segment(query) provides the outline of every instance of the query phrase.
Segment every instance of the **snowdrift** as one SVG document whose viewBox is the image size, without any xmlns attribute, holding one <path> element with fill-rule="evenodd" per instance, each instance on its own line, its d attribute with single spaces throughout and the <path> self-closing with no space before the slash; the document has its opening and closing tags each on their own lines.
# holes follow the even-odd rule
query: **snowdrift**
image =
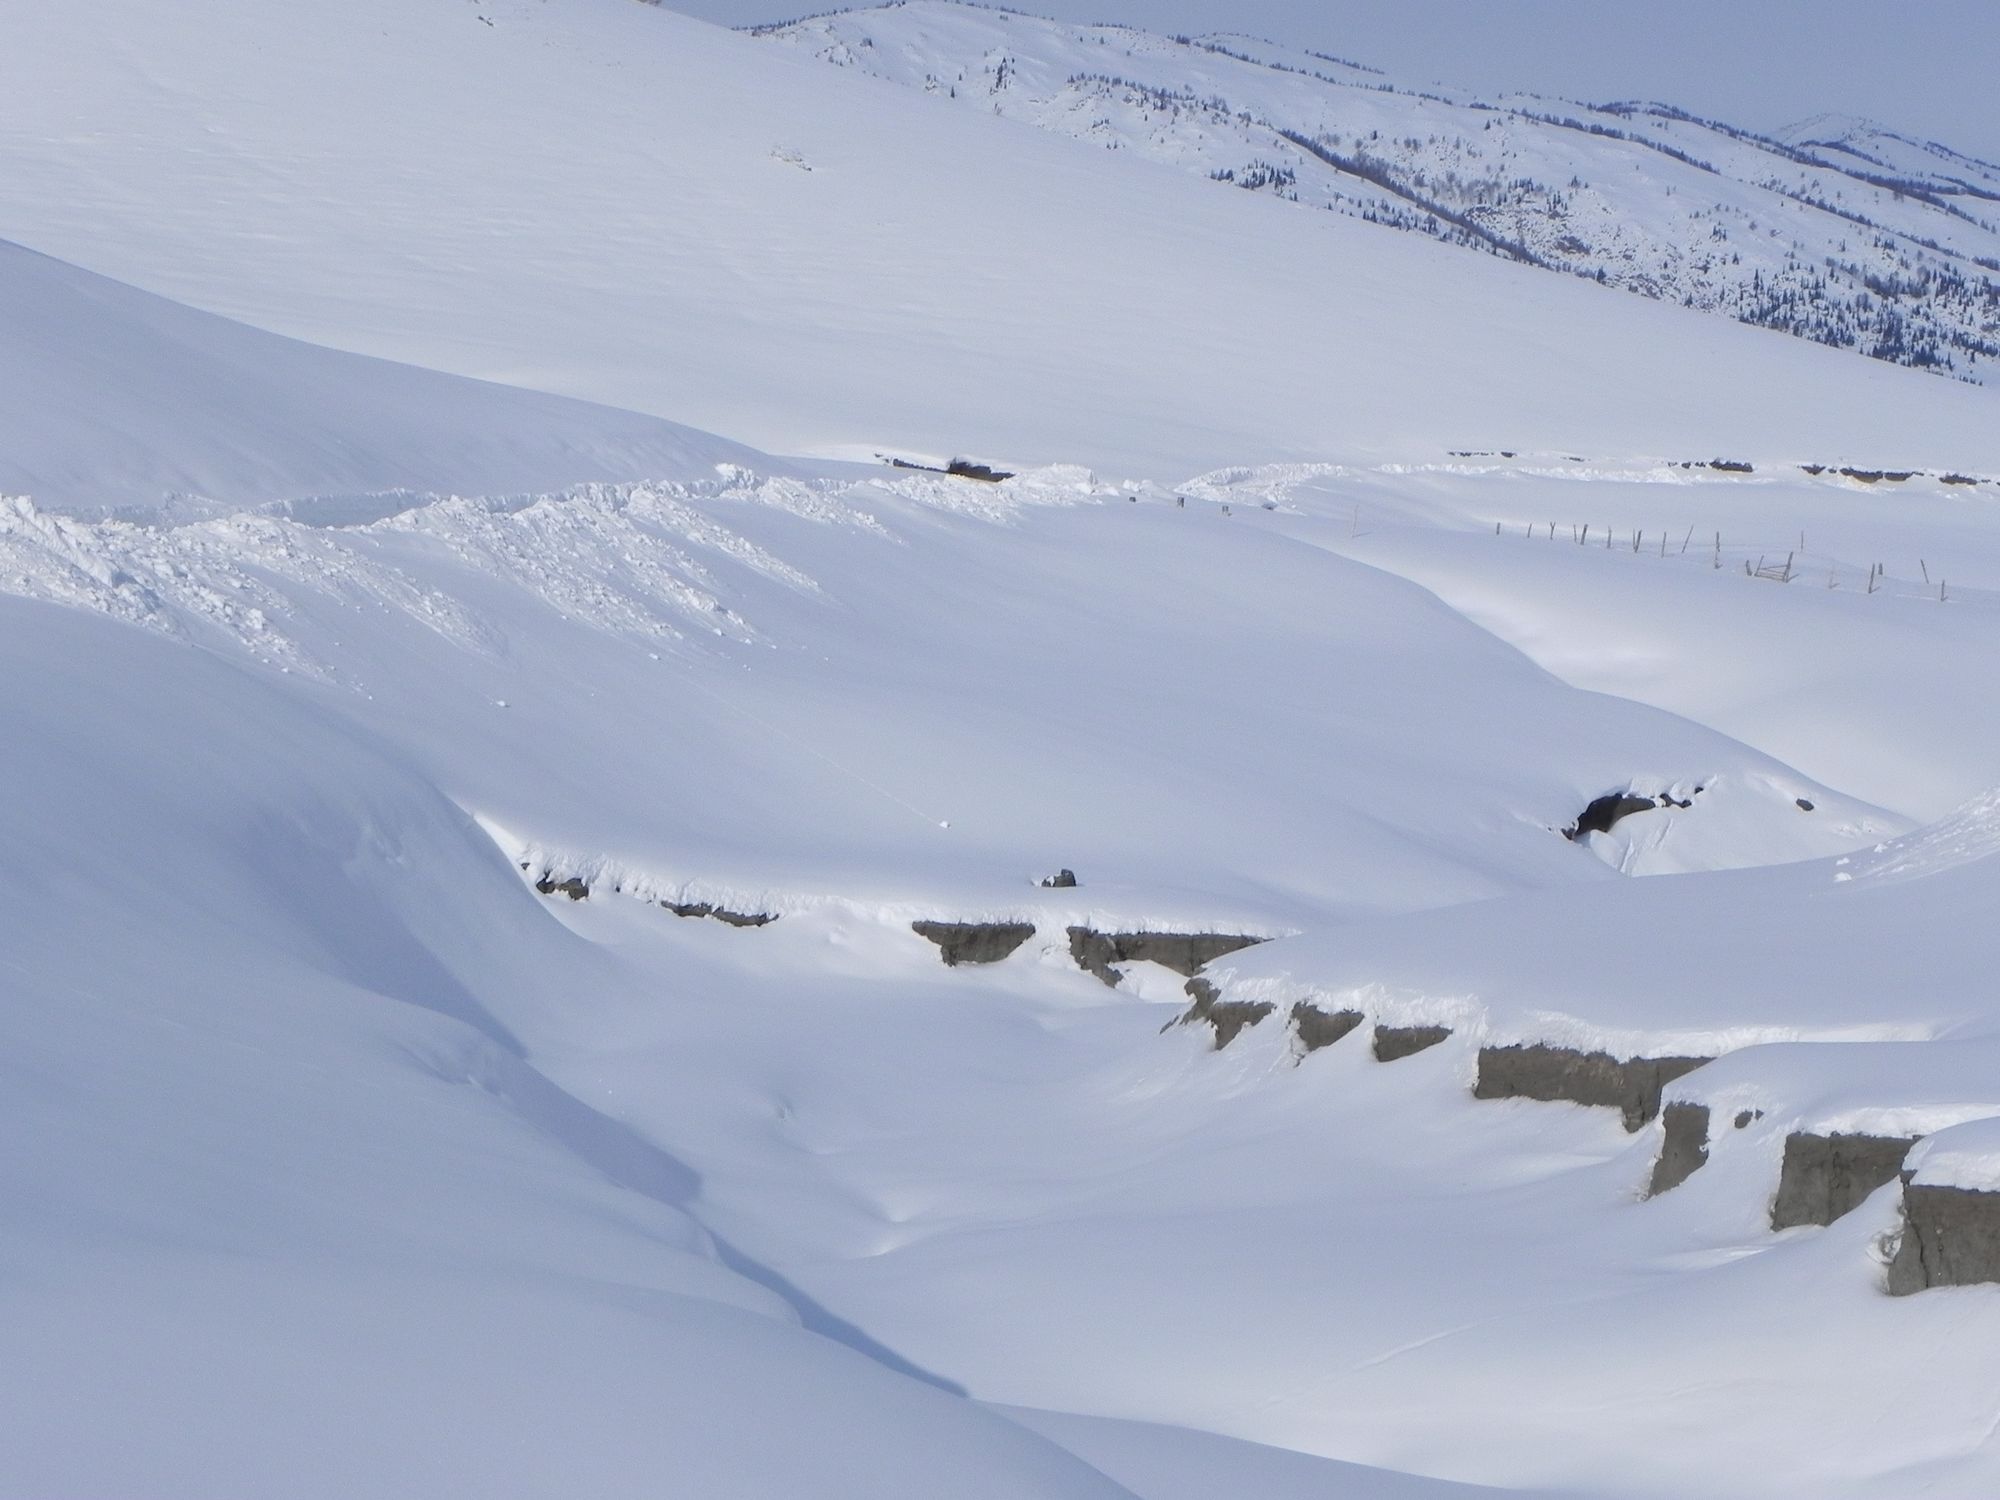
<svg viewBox="0 0 2000 1500">
<path fill-rule="evenodd" d="M 312 347 L 172 303 L 0 241 L 0 408 L 5 412 L 0 452 L 0 492 L 33 495 L 41 504 L 91 512 L 146 510 L 171 501 L 183 515 L 211 508 L 396 491 L 505 490 L 598 481 L 691 477 L 748 451 L 662 420 Z"/>
</svg>

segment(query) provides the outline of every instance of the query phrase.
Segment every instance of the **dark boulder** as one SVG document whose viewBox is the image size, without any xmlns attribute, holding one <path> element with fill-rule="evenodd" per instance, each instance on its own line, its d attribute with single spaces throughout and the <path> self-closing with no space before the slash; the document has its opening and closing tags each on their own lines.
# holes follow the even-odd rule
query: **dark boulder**
<svg viewBox="0 0 2000 1500">
<path fill-rule="evenodd" d="M 1906 1295 L 1930 1288 L 2000 1282 L 2000 1193 L 1948 1186 L 1921 1185 L 1906 1180 L 1903 1189 L 1904 1230 L 1888 1271 L 1888 1291 L 1895 1295 Z"/>
<path fill-rule="evenodd" d="M 1661 1150 L 1649 1182 L 1648 1196 L 1656 1196 L 1677 1186 L 1707 1163 L 1710 1113 L 1706 1106 L 1692 1103 L 1668 1103 L 1662 1113 L 1664 1136 Z"/>
<path fill-rule="evenodd" d="M 1294 1003 L 1290 1013 L 1290 1019 L 1303 1051 L 1309 1053 L 1337 1043 L 1361 1024 L 1364 1018 L 1361 1012 L 1351 1010 L 1325 1011 L 1307 1001 Z"/>
<path fill-rule="evenodd" d="M 778 920 L 777 914 L 767 913 L 745 913 L 718 907 L 708 903 L 678 903 L 662 901 L 661 906 L 681 918 L 710 918 L 734 927 L 751 928 L 767 925 Z"/>
<path fill-rule="evenodd" d="M 1676 1057 L 1619 1060 L 1604 1052 L 1586 1052 L 1537 1044 L 1481 1048 L 1474 1096 L 1483 1099 L 1525 1098 L 1552 1102 L 1561 1101 L 1619 1109 L 1626 1130 L 1635 1131 L 1659 1113 L 1664 1086 L 1713 1059 Z"/>
<path fill-rule="evenodd" d="M 1894 1138 L 1855 1133 L 1815 1134 L 1795 1131 L 1786 1139 L 1778 1189 L 1771 1210 L 1771 1225 L 1775 1231 L 1799 1225 L 1829 1225 L 1855 1208 L 1877 1190 L 1896 1179 L 1915 1138 Z"/>
<path fill-rule="evenodd" d="M 1218 989 L 1207 981 L 1197 978 L 1190 980 L 1185 989 L 1193 1001 L 1187 1010 L 1168 1026 L 1207 1023 L 1214 1029 L 1214 1051 L 1224 1050 L 1243 1030 L 1259 1023 L 1273 1013 L 1275 1006 L 1269 1002 L 1222 1001 Z"/>
<path fill-rule="evenodd" d="M 1563 832 L 1570 841 L 1581 841 L 1590 833 L 1607 832 L 1619 821 L 1636 813 L 1653 810 L 1665 804 L 1662 799 L 1625 792 L 1606 794 L 1591 801 L 1573 825 Z"/>
<path fill-rule="evenodd" d="M 1116 964 L 1140 961 L 1155 962 L 1189 978 L 1216 958 L 1262 942 L 1265 938 L 1211 933 L 1168 933 L 1160 932 L 1100 933 L 1086 927 L 1069 927 L 1070 952 L 1077 965 L 1114 988 L 1119 982 Z"/>
<path fill-rule="evenodd" d="M 1390 1062 L 1410 1056 L 1440 1044 L 1452 1034 L 1450 1028 L 1441 1026 L 1419 1026 L 1397 1027 L 1378 1025 L 1374 1030 L 1372 1048 L 1375 1059 L 1380 1062 Z"/>
<path fill-rule="evenodd" d="M 912 922 L 913 931 L 940 947 L 945 965 L 952 966 L 967 963 L 983 964 L 997 962 L 1009 956 L 1031 938 L 1036 930 L 1033 924 L 1022 922 L 977 923 L 933 921 Z"/>
</svg>

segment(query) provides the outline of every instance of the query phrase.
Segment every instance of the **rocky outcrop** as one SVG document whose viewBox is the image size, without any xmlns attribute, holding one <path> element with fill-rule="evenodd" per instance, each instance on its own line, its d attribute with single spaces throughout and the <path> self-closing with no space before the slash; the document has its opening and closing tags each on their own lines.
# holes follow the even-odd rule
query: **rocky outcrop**
<svg viewBox="0 0 2000 1500">
<path fill-rule="evenodd" d="M 1042 879 L 1039 884 L 1043 888 L 1064 889 L 1075 888 L 1078 884 L 1077 878 L 1073 871 L 1065 867 L 1058 871 L 1056 875 Z"/>
<path fill-rule="evenodd" d="M 1271 1015 L 1276 1007 L 1270 1002 L 1223 1001 L 1217 988 L 1206 980 L 1195 978 L 1185 988 L 1193 1001 L 1187 1010 L 1169 1026 L 1208 1023 L 1214 1030 L 1214 1050 L 1219 1051 L 1226 1047 L 1246 1028 L 1257 1024 Z"/>
<path fill-rule="evenodd" d="M 1665 1105 L 1662 1114 L 1664 1133 L 1661 1151 L 1648 1184 L 1648 1196 L 1656 1196 L 1679 1185 L 1707 1163 L 1710 1111 L 1706 1105 L 1676 1102 Z"/>
<path fill-rule="evenodd" d="M 997 483 L 1016 477 L 1012 472 L 1000 470 L 989 465 L 958 457 L 952 459 L 943 467 L 893 457 L 888 460 L 891 467 L 930 473 L 938 473 L 990 483 Z"/>
<path fill-rule="evenodd" d="M 1564 1101 L 1619 1109 L 1626 1129 L 1634 1132 L 1659 1113 L 1662 1089 L 1669 1083 L 1713 1059 L 1678 1057 L 1619 1060 L 1604 1052 L 1585 1052 L 1537 1044 L 1481 1048 L 1474 1095 L 1482 1099 L 1525 1098 L 1546 1101 Z"/>
<path fill-rule="evenodd" d="M 1863 1203 L 1873 1192 L 1896 1179 L 1915 1138 L 1884 1137 L 1855 1133 L 1815 1134 L 1795 1131 L 1786 1138 L 1778 1190 L 1771 1209 L 1771 1226 L 1776 1231 L 1797 1225 L 1829 1225 Z"/>
<path fill-rule="evenodd" d="M 1614 793 L 1598 797 L 1590 802 L 1573 825 L 1563 831 L 1570 841 L 1580 841 L 1593 832 L 1608 832 L 1617 822 L 1636 813 L 1653 810 L 1661 804 L 1654 798 L 1626 793 Z"/>
<path fill-rule="evenodd" d="M 707 903 L 678 903 L 663 901 L 659 904 L 680 918 L 710 918 L 738 928 L 762 927 L 778 920 L 777 913 L 748 913 L 730 910 Z"/>
<path fill-rule="evenodd" d="M 1607 832 L 1617 823 L 1629 816 L 1646 811 L 1672 807 L 1686 810 L 1693 806 L 1692 799 L 1676 799 L 1670 795 L 1643 796 L 1629 791 L 1600 796 L 1589 803 L 1574 824 L 1564 830 L 1564 836 L 1573 842 L 1582 842 L 1590 833 Z M 1694 790 L 1698 794 L 1706 788 L 1698 787 Z"/>
<path fill-rule="evenodd" d="M 1378 1062 L 1390 1062 L 1410 1056 L 1440 1044 L 1452 1034 L 1449 1027 L 1424 1025 L 1397 1027 L 1378 1025 L 1374 1031 L 1372 1045 L 1373 1055 Z"/>
<path fill-rule="evenodd" d="M 1178 933 L 1156 932 L 1100 933 L 1086 927 L 1074 926 L 1067 929 L 1072 957 L 1079 966 L 1114 988 L 1120 980 L 1114 965 L 1144 960 L 1158 963 L 1189 978 L 1216 958 L 1268 940 L 1260 937 L 1209 933 Z"/>
<path fill-rule="evenodd" d="M 953 922 L 920 920 L 912 923 L 913 931 L 940 947 L 945 965 L 994 963 L 1006 958 L 1034 936 L 1036 929 L 1033 924 L 1024 922 Z"/>
<path fill-rule="evenodd" d="M 1906 1180 L 1902 1189 L 1904 1229 L 1888 1270 L 1887 1289 L 1893 1295 L 1905 1295 L 1935 1287 L 2000 1282 L 2000 1193 L 1942 1185 L 1919 1184 Z"/>
<path fill-rule="evenodd" d="M 1290 1020 L 1303 1052 L 1310 1053 L 1338 1042 L 1361 1024 L 1364 1019 L 1362 1013 L 1353 1010 L 1325 1011 L 1307 1001 L 1294 1003 L 1290 1013 Z"/>
<path fill-rule="evenodd" d="M 736 927 L 761 927 L 777 920 L 777 914 L 740 912 L 706 903 L 684 903 L 662 900 L 658 904 L 675 915 L 686 918 L 711 918 Z M 590 898 L 592 887 L 578 875 L 559 879 L 554 871 L 544 868 L 533 880 L 533 889 L 546 896 L 563 895 L 575 902 Z M 531 872 L 534 867 L 525 861 L 518 866 L 525 873 Z M 623 892 L 623 885 L 616 885 L 613 890 Z"/>
</svg>

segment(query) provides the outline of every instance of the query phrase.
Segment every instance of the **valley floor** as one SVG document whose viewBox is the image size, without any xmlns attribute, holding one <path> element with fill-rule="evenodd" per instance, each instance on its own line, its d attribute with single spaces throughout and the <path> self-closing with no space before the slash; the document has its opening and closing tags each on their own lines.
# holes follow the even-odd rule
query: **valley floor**
<svg viewBox="0 0 2000 1500">
<path fill-rule="evenodd" d="M 17 504 L 0 517 L 10 802 L 9 1089 L 9 1221 L 10 1443 L 0 1487 L 24 1493 L 656 1493 L 663 1473 L 700 1494 L 1461 1495 L 1467 1486 L 1612 1497 L 1989 1494 L 2000 1304 L 1984 1286 L 1884 1295 L 1902 1201 L 1889 1184 L 1828 1226 L 1770 1227 L 1788 1134 L 1850 1130 L 1930 1137 L 1918 1179 L 1983 1187 L 1989 1152 L 1994 811 L 1980 799 L 2000 716 L 1977 692 L 2000 579 L 1989 487 L 1498 457 L 1407 467 L 1234 470 L 1166 488 L 1048 470 L 1001 484 L 839 469 L 473 499 L 97 522 Z M 1701 1171 L 1648 1199 L 1663 1126 L 1571 1104 L 1474 1098 L 1482 1048 L 1521 1043 L 1723 1058 L 1666 1088 L 1716 1120 Z M 1225 1001 L 1275 1006 L 1220 1049 L 1176 972 L 1144 960 L 1093 976 L 1072 957 L 1074 927 L 1256 937 L 1206 970 Z M 1032 925 L 1000 962 L 947 965 L 913 921 Z M 1388 1065 L 1370 1055 L 1372 1025 L 1446 1025 L 1444 1043 Z M 1566 840 L 1591 798 L 1633 788 L 1671 802 Z M 1369 1024 L 1309 1052 L 1288 1011 L 1300 1000 Z M 1793 581 L 1752 575 L 1784 549 Z"/>
</svg>

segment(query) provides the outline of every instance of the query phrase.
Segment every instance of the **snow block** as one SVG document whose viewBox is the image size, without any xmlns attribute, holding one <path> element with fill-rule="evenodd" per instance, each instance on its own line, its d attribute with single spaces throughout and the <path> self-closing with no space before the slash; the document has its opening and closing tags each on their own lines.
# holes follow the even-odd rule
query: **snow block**
<svg viewBox="0 0 2000 1500">
<path fill-rule="evenodd" d="M 1036 930 L 1033 924 L 1023 922 L 969 923 L 919 920 L 911 924 L 914 931 L 937 945 L 947 966 L 956 966 L 962 963 L 993 963 L 1008 957 L 1033 936 Z"/>
<path fill-rule="evenodd" d="M 744 913 L 715 906 L 708 903 L 677 903 L 662 901 L 660 905 L 680 918 L 711 918 L 735 927 L 760 927 L 776 921 L 778 915 L 770 913 Z"/>
<path fill-rule="evenodd" d="M 1185 988 L 1193 1000 L 1187 1011 L 1169 1025 L 1185 1026 L 1201 1022 L 1210 1024 L 1215 1032 L 1214 1051 L 1223 1050 L 1246 1028 L 1257 1024 L 1274 1012 L 1275 1006 L 1270 1002 L 1226 1002 L 1221 1000 L 1219 990 L 1205 979 L 1193 978 Z"/>
<path fill-rule="evenodd" d="M 1887 1290 L 1893 1295 L 1906 1295 L 1930 1288 L 2000 1282 L 2000 1193 L 1941 1185 L 1916 1184 L 1906 1179 L 1902 1190 L 1905 1227 L 1888 1271 Z"/>
<path fill-rule="evenodd" d="M 1707 1163 L 1710 1112 L 1707 1106 L 1693 1103 L 1670 1103 L 1665 1106 L 1662 1115 L 1665 1136 L 1649 1182 L 1647 1196 L 1655 1196 L 1676 1187 Z"/>
<path fill-rule="evenodd" d="M 1114 964 L 1151 960 L 1190 978 L 1215 958 L 1268 940 L 1260 937 L 1209 933 L 1172 933 L 1146 932 L 1103 934 L 1086 927 L 1067 928 L 1073 961 L 1113 988 L 1120 982 Z"/>
<path fill-rule="evenodd" d="M 1338 1042 L 1361 1024 L 1364 1018 L 1360 1012 L 1349 1010 L 1326 1012 L 1308 1002 L 1301 1001 L 1294 1004 L 1290 1013 L 1290 1019 L 1303 1051 L 1309 1053 Z"/>
<path fill-rule="evenodd" d="M 1537 1044 L 1481 1048 L 1474 1094 L 1479 1099 L 1525 1098 L 1551 1102 L 1562 1101 L 1620 1109 L 1626 1130 L 1635 1131 L 1659 1113 L 1663 1086 L 1713 1059 L 1676 1057 L 1618 1060 L 1603 1052 L 1585 1052 Z"/>
<path fill-rule="evenodd" d="M 1373 1055 L 1378 1062 L 1390 1062 L 1413 1055 L 1440 1044 L 1451 1035 L 1451 1029 L 1443 1026 L 1420 1026 L 1398 1027 L 1379 1025 L 1374 1030 L 1372 1047 Z"/>
<path fill-rule="evenodd" d="M 1893 1138 L 1859 1134 L 1794 1132 L 1787 1137 L 1778 1190 L 1771 1209 L 1771 1225 L 1775 1231 L 1799 1225 L 1828 1225 L 1853 1210 L 1877 1190 L 1897 1178 L 1915 1138 Z"/>
</svg>

